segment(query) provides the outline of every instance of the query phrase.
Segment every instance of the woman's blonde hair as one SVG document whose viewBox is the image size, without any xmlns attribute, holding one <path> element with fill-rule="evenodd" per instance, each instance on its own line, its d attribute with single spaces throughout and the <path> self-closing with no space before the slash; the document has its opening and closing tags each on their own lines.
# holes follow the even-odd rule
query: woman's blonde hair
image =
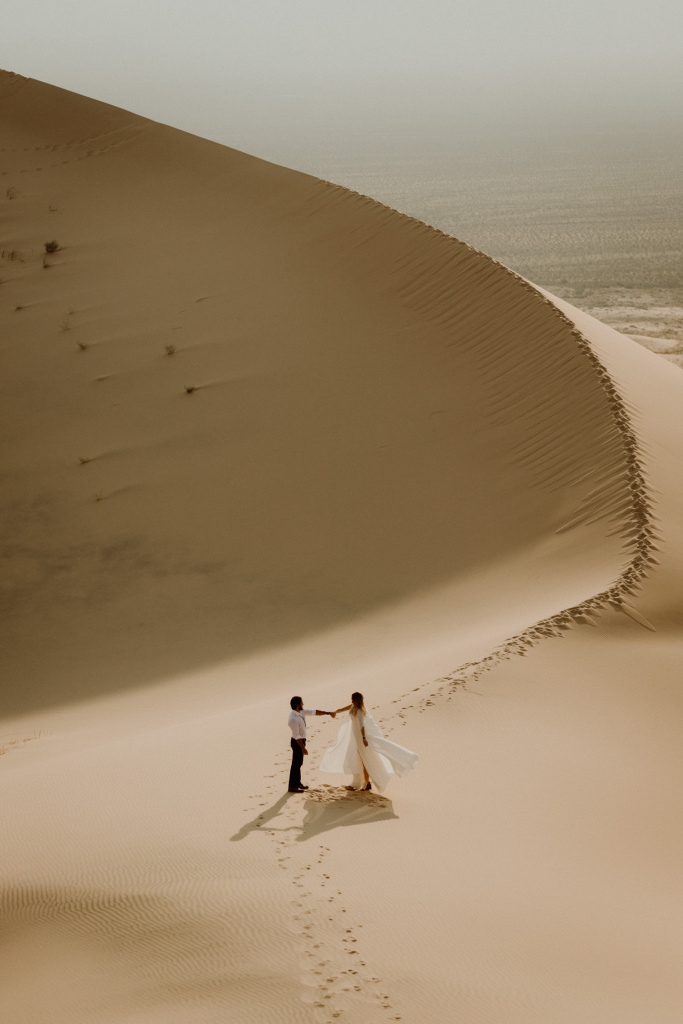
<svg viewBox="0 0 683 1024">
<path fill-rule="evenodd" d="M 355 692 L 351 695 L 352 707 L 350 711 L 351 715 L 356 715 L 359 711 L 366 712 L 362 693 Z"/>
</svg>

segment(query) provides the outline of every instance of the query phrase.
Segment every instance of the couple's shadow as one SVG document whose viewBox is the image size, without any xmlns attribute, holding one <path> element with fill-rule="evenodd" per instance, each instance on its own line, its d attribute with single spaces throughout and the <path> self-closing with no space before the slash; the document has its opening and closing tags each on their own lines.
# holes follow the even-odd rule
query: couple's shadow
<svg viewBox="0 0 683 1024">
<path fill-rule="evenodd" d="M 284 820 L 280 823 L 270 824 L 286 807 L 290 799 L 301 801 L 302 797 L 298 794 L 285 793 L 272 805 L 246 824 L 230 839 L 239 842 L 253 831 L 282 832 L 297 831 L 296 842 L 303 842 L 332 829 L 344 826 L 362 825 L 385 820 L 397 819 L 391 800 L 372 792 L 349 792 L 342 788 L 324 786 L 319 789 L 310 791 L 303 799 L 305 815 L 302 825 L 288 824 Z"/>
</svg>

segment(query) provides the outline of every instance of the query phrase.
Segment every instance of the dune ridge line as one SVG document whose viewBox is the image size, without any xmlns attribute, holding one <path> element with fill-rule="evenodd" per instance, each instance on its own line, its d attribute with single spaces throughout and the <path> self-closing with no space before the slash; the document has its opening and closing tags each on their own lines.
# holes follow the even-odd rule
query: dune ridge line
<svg viewBox="0 0 683 1024">
<path fill-rule="evenodd" d="M 536 622 L 521 632 L 510 637 L 479 661 L 464 663 L 437 681 L 452 684 L 452 688 L 476 681 L 484 672 L 514 655 L 521 655 L 544 639 L 561 636 L 563 632 L 577 624 L 593 624 L 590 618 L 610 607 L 623 612 L 648 629 L 655 631 L 655 627 L 625 600 L 628 596 L 634 596 L 649 573 L 649 567 L 660 563 L 653 553 L 659 549 L 655 542 L 660 539 L 655 526 L 654 501 L 648 489 L 645 472 L 640 459 L 640 446 L 625 405 L 613 379 L 595 352 L 590 343 L 562 312 L 537 293 L 570 328 L 579 348 L 590 361 L 611 405 L 615 422 L 622 436 L 628 484 L 632 496 L 628 519 L 623 525 L 631 550 L 631 557 L 627 566 L 610 587 L 577 604 Z"/>
<path fill-rule="evenodd" d="M 621 535 L 628 557 L 627 564 L 611 585 L 582 601 L 537 621 L 505 640 L 482 659 L 464 663 L 436 681 L 457 687 L 476 680 L 482 673 L 514 655 L 522 655 L 542 640 L 559 636 L 577 624 L 595 624 L 595 616 L 610 607 L 622 611 L 650 631 L 656 628 L 625 600 L 636 594 L 653 565 L 660 564 L 654 553 L 659 550 L 655 502 L 647 484 L 642 448 L 633 424 L 628 403 L 592 345 L 574 322 L 534 285 L 498 261 L 437 228 L 409 216 L 360 193 L 320 179 L 332 202 L 351 201 L 374 207 L 386 216 L 399 217 L 409 231 L 427 233 L 448 249 L 441 264 L 450 277 L 450 281 L 429 268 L 420 276 L 419 259 L 412 253 L 400 263 L 405 276 L 403 291 L 412 307 L 431 320 L 455 328 L 478 307 L 477 292 L 470 305 L 455 314 L 449 304 L 455 287 L 455 266 L 461 279 L 466 259 L 477 277 L 488 276 L 488 289 L 501 290 L 511 285 L 525 292 L 526 305 L 523 316 L 529 329 L 540 315 L 543 330 L 558 328 L 590 370 L 607 405 L 616 436 L 606 445 L 606 453 L 619 456 L 619 465 L 607 465 L 603 477 L 588 492 L 573 516 L 557 529 L 558 534 L 606 517 L 614 524 L 609 533 Z M 483 353 L 482 366 L 488 361 L 488 372 L 495 390 L 501 390 L 511 370 L 509 353 Z M 531 465 L 539 450 L 555 442 L 538 431 L 526 459 Z M 504 410 L 511 397 L 504 394 L 500 404 Z M 550 362 L 557 361 L 561 353 L 550 351 Z M 515 314 L 510 304 L 506 305 L 506 315 Z"/>
</svg>

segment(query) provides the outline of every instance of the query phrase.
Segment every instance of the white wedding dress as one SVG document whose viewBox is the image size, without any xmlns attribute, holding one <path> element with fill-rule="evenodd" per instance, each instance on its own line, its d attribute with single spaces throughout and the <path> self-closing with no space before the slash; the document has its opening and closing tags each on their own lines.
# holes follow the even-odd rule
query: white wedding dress
<svg viewBox="0 0 683 1024">
<path fill-rule="evenodd" d="M 364 766 L 374 787 L 380 791 L 385 789 L 392 775 L 403 776 L 414 767 L 418 759 L 417 754 L 385 738 L 371 715 L 359 711 L 356 715 L 349 713 L 339 730 L 335 743 L 325 751 L 319 769 L 331 773 L 353 775 L 352 787 L 359 790 L 365 787 Z M 364 726 L 368 746 L 364 746 L 361 731 Z"/>
</svg>

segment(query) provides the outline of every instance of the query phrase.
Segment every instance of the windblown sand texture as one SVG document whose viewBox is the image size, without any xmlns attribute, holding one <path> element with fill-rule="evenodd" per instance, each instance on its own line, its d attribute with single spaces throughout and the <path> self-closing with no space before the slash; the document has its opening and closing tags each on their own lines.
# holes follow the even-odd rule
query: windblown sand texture
<svg viewBox="0 0 683 1024">
<path fill-rule="evenodd" d="M 15 1024 L 183 1024 L 187 1022 L 561 1024 L 679 1024 L 681 1000 L 680 688 L 683 482 L 680 370 L 464 244 L 358 194 L 20 76 L 2 73 L 0 314 L 2 327 L 3 523 L 2 913 L 0 927 L 3 1014 Z M 306 796 L 287 795 L 289 696 L 300 692 L 309 706 L 338 707 L 358 688 L 387 733 L 421 754 L 417 770 L 383 794 L 346 794 L 344 781 L 316 772 L 321 753 L 337 731 L 328 718 L 312 722 Z"/>
</svg>

